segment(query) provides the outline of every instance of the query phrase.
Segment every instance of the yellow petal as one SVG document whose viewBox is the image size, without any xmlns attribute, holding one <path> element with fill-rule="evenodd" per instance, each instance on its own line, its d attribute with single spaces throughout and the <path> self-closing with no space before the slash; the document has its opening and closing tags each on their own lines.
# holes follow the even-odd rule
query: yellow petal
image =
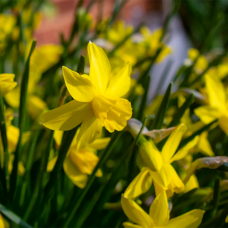
<svg viewBox="0 0 228 228">
<path fill-rule="evenodd" d="M 92 107 L 91 107 L 90 103 L 84 103 L 73 100 L 66 104 L 62 106 L 52 110 L 45 113 L 41 116 L 41 123 L 46 127 L 53 130 L 58 130 L 65 131 L 70 130 L 74 128 L 91 115 L 92 111 Z"/>
<path fill-rule="evenodd" d="M 168 165 L 169 167 L 169 171 L 172 176 L 172 178 L 168 187 L 169 190 L 170 188 L 173 192 L 180 193 L 183 191 L 184 191 L 185 186 L 184 185 L 182 181 L 179 177 L 174 168 L 170 165 Z"/>
<path fill-rule="evenodd" d="M 58 157 L 57 156 L 55 157 L 49 161 L 47 167 L 47 171 L 50 172 L 52 171 L 56 163 Z"/>
<path fill-rule="evenodd" d="M 132 111 L 131 104 L 128 100 L 121 98 L 114 97 L 110 97 L 106 95 L 104 96 L 100 95 L 100 96 L 95 97 L 92 103 L 93 109 L 96 116 L 101 119 L 102 123 L 109 132 L 113 132 L 115 130 L 121 131 L 127 124 L 127 120 L 129 120 L 130 119 L 132 115 Z"/>
<path fill-rule="evenodd" d="M 202 106 L 200 107 L 195 109 L 194 111 L 195 113 L 200 119 L 204 124 L 208 124 L 214 120 L 220 117 L 221 114 L 219 110 L 217 109 L 219 108 L 207 106 Z"/>
<path fill-rule="evenodd" d="M 8 74 L 4 73 L 6 74 L 0 74 L 0 88 L 2 95 L 3 96 L 4 96 L 10 91 L 17 85 L 17 83 L 13 81 L 13 80 L 15 76 L 14 74 Z"/>
<path fill-rule="evenodd" d="M 204 211 L 197 209 L 196 209 L 175 218 L 171 219 L 167 225 L 166 224 L 165 228 L 175 228 L 179 227 L 184 228 L 196 228 L 201 224 L 204 212 Z"/>
<path fill-rule="evenodd" d="M 38 97 L 36 96 L 29 96 L 28 99 L 28 111 L 32 118 L 36 118 L 40 116 L 40 115 L 46 108 L 46 103 Z"/>
<path fill-rule="evenodd" d="M 139 205 L 132 200 L 125 198 L 122 194 L 121 200 L 121 204 L 124 211 L 124 212 L 130 220 L 139 225 L 145 228 L 149 228 L 154 227 L 153 222 L 149 215 L 143 210 L 141 209 Z"/>
<path fill-rule="evenodd" d="M 214 153 L 209 142 L 207 138 L 208 134 L 207 132 L 204 132 L 200 135 L 199 140 L 197 146 L 197 147 L 200 151 L 202 153 L 207 156 L 214 156 Z"/>
<path fill-rule="evenodd" d="M 61 131 L 55 131 L 54 134 L 54 138 L 57 145 L 58 146 L 60 146 L 62 141 L 63 133 L 65 132 Z"/>
<path fill-rule="evenodd" d="M 170 183 L 172 178 L 173 173 L 172 172 L 170 169 L 170 165 L 165 163 L 164 163 L 160 171 L 158 172 L 151 172 L 152 177 L 154 181 L 155 182 L 159 185 L 164 189 L 167 189 L 167 187 Z"/>
<path fill-rule="evenodd" d="M 144 227 L 140 226 L 127 222 L 124 222 L 123 224 L 124 228 L 142 228 Z"/>
<path fill-rule="evenodd" d="M 94 140 L 94 141 L 88 146 L 97 150 L 102 150 L 100 149 L 106 148 L 109 143 L 111 139 L 110 137 L 104 137 L 106 138 L 102 138 Z"/>
<path fill-rule="evenodd" d="M 151 205 L 149 214 L 154 222 L 155 226 L 158 227 L 163 227 L 169 220 L 169 209 L 167 197 L 165 191 L 163 191 L 157 196 Z"/>
<path fill-rule="evenodd" d="M 150 170 L 154 171 L 158 171 L 161 169 L 163 162 L 162 157 L 160 153 L 157 149 L 153 147 L 152 142 L 146 140 L 142 140 L 144 141 L 139 145 L 139 155 L 144 164 L 144 166 L 148 167 Z"/>
<path fill-rule="evenodd" d="M 135 198 L 148 191 L 150 188 L 152 184 L 152 177 L 148 168 L 143 168 L 141 172 L 136 176 L 127 188 L 124 193 L 124 197 L 129 198 Z"/>
<path fill-rule="evenodd" d="M 66 86 L 69 92 L 74 99 L 81 102 L 89 102 L 94 98 L 95 90 L 93 85 L 89 76 L 85 74 L 79 75 L 78 73 L 71 70 L 66 67 L 62 67 L 63 74 Z"/>
<path fill-rule="evenodd" d="M 170 161 L 171 164 L 174 161 L 180 160 L 186 156 L 189 152 L 189 150 L 195 146 L 196 146 L 197 142 L 198 142 L 199 138 L 197 135 L 194 139 L 189 142 L 181 149 L 174 155 Z"/>
<path fill-rule="evenodd" d="M 182 138 L 182 137 L 186 130 L 186 126 L 183 124 L 181 124 L 172 132 L 167 141 L 163 147 L 162 152 L 162 156 L 165 161 L 169 162 L 172 157 L 177 149 Z"/>
<path fill-rule="evenodd" d="M 77 148 L 79 151 L 86 147 L 86 146 L 90 144 L 96 139 L 100 136 L 102 129 L 102 123 L 100 119 L 99 119 L 94 115 L 84 120 L 80 128 L 77 139 Z"/>
<path fill-rule="evenodd" d="M 109 85 L 106 91 L 108 94 L 113 95 L 118 97 L 122 97 L 129 91 L 131 83 L 130 75 L 131 73 L 131 67 L 129 63 L 128 63 L 121 69 L 120 69 L 118 73 L 111 78 Z"/>
<path fill-rule="evenodd" d="M 227 115 L 222 115 L 219 119 L 219 125 L 222 130 L 228 135 L 228 115 L 226 114 Z"/>
<path fill-rule="evenodd" d="M 109 80 L 110 80 L 111 68 L 109 61 L 105 53 L 102 48 L 98 47 L 98 46 L 91 42 L 90 41 L 87 48 L 88 52 L 90 65 L 90 74 L 89 74 L 94 86 L 102 92 L 105 92 L 107 88 Z"/>
<path fill-rule="evenodd" d="M 193 189 L 198 188 L 199 188 L 199 184 L 196 176 L 193 174 L 190 178 L 188 182 L 186 183 L 185 188 L 183 193 L 185 193 Z"/>
<path fill-rule="evenodd" d="M 76 151 L 70 151 L 69 156 L 71 160 L 77 167 L 80 171 L 82 173 L 90 175 L 93 171 L 93 170 L 97 164 L 99 160 L 99 158 L 93 153 L 86 150 L 84 150 L 80 152 Z"/>
<path fill-rule="evenodd" d="M 206 87 L 209 100 L 210 106 L 219 108 L 220 109 L 226 109 L 226 94 L 225 89 L 223 85 L 220 81 L 220 80 L 215 78 L 214 76 L 213 78 L 210 76 L 205 76 Z"/>
<path fill-rule="evenodd" d="M 5 98 L 7 102 L 10 106 L 14 108 L 18 108 L 20 103 L 20 89 L 21 88 L 17 87 L 5 95 Z"/>
<path fill-rule="evenodd" d="M 5 228 L 5 226 L 2 215 L 0 213 L 0 227 Z"/>
<path fill-rule="evenodd" d="M 7 141 L 8 139 L 9 152 L 11 152 L 15 151 L 17 144 L 19 136 L 19 129 L 16 127 L 12 125 L 10 125 L 7 129 Z"/>
<path fill-rule="evenodd" d="M 87 182 L 88 177 L 87 174 L 82 173 L 75 164 L 74 164 L 69 156 L 67 156 L 64 161 L 63 167 L 66 174 L 71 180 L 74 184 L 80 188 L 84 188 Z"/>
</svg>

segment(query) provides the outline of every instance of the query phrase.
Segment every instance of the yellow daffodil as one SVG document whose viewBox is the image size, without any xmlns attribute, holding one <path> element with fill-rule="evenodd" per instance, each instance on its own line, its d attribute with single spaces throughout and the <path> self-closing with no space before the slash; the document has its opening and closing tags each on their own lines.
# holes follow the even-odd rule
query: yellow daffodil
<svg viewBox="0 0 228 228">
<path fill-rule="evenodd" d="M 90 42 L 88 45 L 88 50 L 90 65 L 90 72 L 89 76 L 85 74 L 79 74 L 63 66 L 63 74 L 67 88 L 74 100 L 58 108 L 47 112 L 42 115 L 41 120 L 42 124 L 48 128 L 55 130 L 67 131 L 72 129 L 81 123 L 81 130 L 79 136 L 81 142 L 79 146 L 82 150 L 84 142 L 91 142 L 100 134 L 103 125 L 110 133 L 116 130 L 120 131 L 127 125 L 127 120 L 131 118 L 132 112 L 131 103 L 125 99 L 119 98 L 126 94 L 130 88 L 130 78 L 131 68 L 129 64 L 127 64 L 115 75 L 110 78 L 111 73 L 111 69 L 109 61 L 105 53 L 101 48 Z"/>
<path fill-rule="evenodd" d="M 154 30 L 156 31 L 151 32 L 148 27 L 142 27 L 140 31 L 144 39 L 140 44 L 144 46 L 145 46 L 147 55 L 152 56 L 154 56 L 157 50 L 162 47 L 161 51 L 157 57 L 156 62 L 159 63 L 168 55 L 171 53 L 171 48 L 167 46 L 162 42 L 160 41 L 162 34 L 162 30 L 160 29 Z"/>
<path fill-rule="evenodd" d="M 0 227 L 3 228 L 9 228 L 10 226 L 8 222 L 8 220 L 7 222 L 5 218 L 3 218 L 3 217 L 0 213 Z"/>
<path fill-rule="evenodd" d="M 198 54 L 199 56 L 196 62 L 194 68 L 195 66 L 196 71 L 200 72 L 204 71 L 207 67 L 208 66 L 208 62 L 204 56 L 203 55 L 199 55 L 199 51 L 197 49 L 191 48 L 188 51 L 188 56 L 191 61 L 193 61 L 197 58 Z"/>
<path fill-rule="evenodd" d="M 174 169 L 171 164 L 173 162 L 181 159 L 186 156 L 191 148 L 194 147 L 198 139 L 197 136 L 191 141 L 187 144 L 175 154 L 186 128 L 184 124 L 180 124 L 171 134 L 163 147 L 161 154 L 156 147 L 151 141 L 149 142 L 144 139 L 139 147 L 139 154 L 137 160 L 138 165 L 141 169 L 141 171 L 131 183 L 128 187 L 125 192 L 125 197 L 130 198 L 134 198 L 148 191 L 154 180 L 155 187 L 157 196 L 161 191 L 166 190 L 168 197 L 172 196 L 173 192 L 179 193 L 183 191 L 185 187 L 183 183 Z"/>
<path fill-rule="evenodd" d="M 135 223 L 135 224 L 128 222 L 124 222 L 123 225 L 126 228 L 157 228 L 161 227 L 166 228 L 175 228 L 179 227 L 184 228 L 197 228 L 201 224 L 204 213 L 204 210 L 196 209 L 188 212 L 175 218 L 170 219 L 170 214 L 168 202 L 165 191 L 163 191 L 157 196 L 153 202 L 150 207 L 149 214 L 148 214 L 135 202 L 131 199 L 125 198 L 122 194 L 121 203 L 124 212 L 131 221 Z"/>
<path fill-rule="evenodd" d="M 15 76 L 14 74 L 8 74 L 4 73 L 6 74 L 0 74 L 0 88 L 2 96 L 4 96 L 15 87 L 16 87 L 17 83 L 13 81 Z"/>
<path fill-rule="evenodd" d="M 63 167 L 66 174 L 71 180 L 74 184 L 80 188 L 84 188 L 87 182 L 88 177 L 93 171 L 99 159 L 96 154 L 96 150 L 98 150 L 102 149 L 106 147 L 110 140 L 110 138 L 101 138 L 94 140 L 91 144 L 87 145 L 86 143 L 86 147 L 80 150 L 78 148 L 79 142 L 78 137 L 80 130 L 81 129 L 78 130 L 72 142 L 70 148 L 64 161 Z M 59 131 L 55 131 L 54 137 L 57 145 L 60 146 L 62 138 L 63 132 Z M 50 171 L 53 169 L 57 159 L 57 157 L 55 157 L 49 161 L 48 165 L 47 170 Z M 103 175 L 102 174 L 101 170 L 97 170 L 96 176 L 100 177 Z"/>
<path fill-rule="evenodd" d="M 211 76 L 207 75 L 205 77 L 206 87 L 208 98 L 208 105 L 205 105 L 195 109 L 194 111 L 195 113 L 205 125 L 211 122 L 216 119 L 219 119 L 218 123 L 221 129 L 228 135 L 228 113 L 227 100 L 227 96 L 225 88 L 219 79 L 212 78 Z"/>
</svg>

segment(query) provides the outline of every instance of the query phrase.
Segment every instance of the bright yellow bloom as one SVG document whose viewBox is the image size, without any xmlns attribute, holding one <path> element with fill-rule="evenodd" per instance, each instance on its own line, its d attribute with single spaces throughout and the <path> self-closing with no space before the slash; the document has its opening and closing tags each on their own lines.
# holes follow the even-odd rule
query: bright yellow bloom
<svg viewBox="0 0 228 228">
<path fill-rule="evenodd" d="M 131 183 L 128 187 L 125 192 L 125 197 L 130 198 L 134 198 L 148 191 L 153 181 L 155 186 L 157 196 L 161 191 L 166 190 L 169 198 L 174 192 L 179 193 L 183 191 L 185 187 L 183 183 L 174 169 L 171 164 L 173 162 L 181 159 L 186 156 L 191 148 L 194 147 L 199 137 L 196 137 L 191 141 L 187 144 L 175 154 L 186 128 L 184 124 L 180 124 L 171 134 L 168 139 L 166 143 L 163 147 L 161 154 L 156 147 L 152 142 L 143 142 L 141 146 L 140 144 L 139 155 L 136 162 L 141 169 L 141 171 Z"/>
<path fill-rule="evenodd" d="M 204 71 L 207 67 L 208 66 L 208 62 L 204 56 L 202 55 L 200 55 L 197 60 L 194 67 L 195 67 L 196 70 L 200 72 Z M 188 51 L 188 56 L 193 62 L 196 59 L 199 54 L 199 51 L 197 49 L 191 48 Z"/>
<path fill-rule="evenodd" d="M 227 96 L 225 88 L 221 82 L 220 80 L 210 77 L 212 76 L 206 75 L 205 78 L 207 94 L 208 94 L 208 103 L 210 104 L 202 106 L 194 110 L 195 113 L 200 119 L 204 124 L 208 124 L 214 120 L 217 119 L 219 120 L 218 123 L 221 129 L 228 135 L 228 113 L 227 100 Z"/>
<path fill-rule="evenodd" d="M 162 34 L 162 30 L 160 29 L 158 29 L 152 32 L 147 28 L 149 27 L 144 27 L 141 29 L 141 33 L 144 39 L 140 44 L 146 48 L 146 50 L 145 50 L 147 54 L 145 55 L 154 56 L 157 50 L 162 47 L 161 51 L 157 57 L 156 62 L 159 63 L 168 55 L 172 52 L 171 48 L 167 46 L 162 42 L 160 41 Z"/>
<path fill-rule="evenodd" d="M 17 83 L 13 81 L 15 76 L 14 74 L 8 74 L 4 73 L 6 74 L 0 74 L 0 88 L 2 96 L 4 96 L 10 91 L 17 85 Z"/>
<path fill-rule="evenodd" d="M 66 174 L 71 180 L 74 184 L 80 188 L 84 188 L 87 182 L 88 177 L 93 171 L 99 160 L 99 159 L 96 154 L 96 150 L 105 148 L 109 142 L 111 138 L 103 138 L 97 139 L 90 144 L 86 144 L 85 148 L 84 148 L 80 150 L 78 149 L 79 143 L 78 134 L 79 136 L 80 129 L 78 130 L 72 142 L 70 148 L 64 161 L 63 167 Z M 59 131 L 55 131 L 54 137 L 57 145 L 60 146 L 62 139 L 63 132 Z M 49 161 L 48 165 L 47 170 L 50 171 L 53 169 L 57 159 L 57 157 L 54 157 L 53 159 Z M 97 170 L 96 176 L 100 177 L 103 175 L 102 174 L 101 170 Z"/>
<path fill-rule="evenodd" d="M 81 143 L 81 150 L 84 146 L 82 141 L 91 142 L 100 134 L 103 125 L 110 133 L 116 130 L 120 131 L 127 125 L 127 120 L 131 118 L 132 112 L 131 103 L 125 99 L 119 98 L 126 94 L 130 88 L 130 78 L 131 68 L 129 64 L 126 64 L 118 73 L 111 77 L 111 69 L 109 61 L 105 53 L 101 48 L 90 42 L 88 45 L 88 50 L 90 65 L 90 72 L 89 76 L 85 74 L 81 75 L 63 66 L 63 74 L 67 88 L 74 100 L 60 107 L 45 113 L 42 115 L 41 120 L 42 124 L 48 128 L 55 130 L 67 131 L 72 129 L 81 123 L 81 130 L 79 136 Z"/>
<path fill-rule="evenodd" d="M 126 228 L 156 228 L 160 227 L 167 228 L 179 228 L 177 227 L 186 228 L 197 228 L 200 224 L 202 220 L 204 212 L 203 210 L 196 209 L 186 213 L 182 215 L 175 218 L 170 219 L 170 214 L 168 202 L 165 191 L 163 191 L 157 196 L 153 202 L 150 207 L 149 214 L 148 214 L 135 202 L 131 199 L 127 199 L 122 194 L 121 203 L 124 212 L 131 221 L 135 223 L 135 224 L 128 222 L 124 222 L 123 225 Z"/>
<path fill-rule="evenodd" d="M 0 227 L 3 228 L 9 228 L 10 226 L 8 222 L 4 217 L 3 219 L 3 217 L 0 213 Z"/>
</svg>

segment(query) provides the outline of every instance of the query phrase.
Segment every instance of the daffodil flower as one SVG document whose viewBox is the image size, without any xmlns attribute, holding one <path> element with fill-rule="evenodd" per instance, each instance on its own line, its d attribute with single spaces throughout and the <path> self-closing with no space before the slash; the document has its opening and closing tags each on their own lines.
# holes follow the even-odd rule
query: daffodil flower
<svg viewBox="0 0 228 228">
<path fill-rule="evenodd" d="M 111 77 L 111 69 L 109 61 L 105 53 L 101 48 L 90 42 L 88 45 L 88 51 L 90 66 L 90 72 L 89 76 L 85 74 L 80 75 L 80 74 L 71 70 L 66 67 L 63 67 L 63 74 L 67 88 L 74 100 L 60 107 L 45 113 L 41 116 L 41 121 L 44 126 L 50 129 L 65 131 L 70 130 L 82 123 L 79 138 L 81 143 L 80 148 L 84 147 L 83 142 L 91 142 L 100 134 L 103 125 L 110 133 L 116 130 L 120 131 L 127 125 L 127 120 L 131 118 L 132 112 L 131 103 L 125 99 L 119 98 L 126 94 L 130 88 L 130 78 L 131 68 L 129 64 L 126 64 L 118 73 Z"/>
<path fill-rule="evenodd" d="M 126 198 L 122 194 L 121 203 L 124 212 L 131 221 L 135 223 L 135 224 L 128 222 L 124 222 L 123 225 L 126 228 L 156 228 L 160 227 L 167 228 L 179 227 L 184 228 L 197 228 L 201 224 L 204 213 L 204 211 L 199 209 L 195 209 L 175 218 L 170 219 L 170 213 L 166 193 L 163 191 L 157 196 L 153 202 L 150 207 L 149 214 L 148 214 L 135 202 L 131 199 Z"/>
<path fill-rule="evenodd" d="M 204 124 L 208 124 L 214 120 L 217 119 L 219 120 L 218 123 L 221 129 L 228 135 L 228 111 L 227 100 L 227 96 L 225 88 L 221 82 L 220 80 L 210 77 L 212 76 L 206 75 L 205 78 L 207 94 L 208 94 L 208 105 L 205 105 L 195 109 L 194 111 L 195 113 L 200 119 Z"/>
<path fill-rule="evenodd" d="M 138 166 L 141 168 L 141 171 L 135 178 L 128 187 L 124 193 L 125 197 L 130 198 L 134 198 L 148 191 L 152 184 L 152 180 L 154 183 L 157 196 L 161 191 L 166 190 L 168 197 L 172 196 L 173 192 L 179 193 L 183 191 L 185 187 L 183 183 L 174 169 L 171 164 L 173 162 L 181 159 L 186 156 L 191 148 L 194 147 L 198 140 L 198 137 L 196 137 L 191 141 L 187 144 L 175 154 L 180 142 L 182 137 L 186 130 L 185 124 L 180 124 L 171 134 L 163 147 L 161 154 L 156 147 L 152 142 L 143 142 L 139 147 L 139 155 L 137 159 Z"/>
<path fill-rule="evenodd" d="M 15 76 L 14 74 L 10 74 L 4 73 L 6 74 L 0 74 L 0 88 L 2 96 L 4 96 L 10 91 L 17 85 L 17 83 L 13 81 Z"/>
<path fill-rule="evenodd" d="M 110 140 L 110 137 L 96 139 L 90 144 L 89 144 L 84 148 L 80 150 L 78 149 L 79 141 L 78 134 L 79 136 L 80 129 L 79 129 L 76 134 L 72 142 L 69 150 L 63 164 L 63 167 L 66 174 L 71 180 L 74 184 L 80 188 L 84 188 L 86 184 L 88 179 L 88 175 L 90 175 L 97 164 L 99 160 L 98 156 L 96 154 L 96 150 L 98 150 L 102 149 L 106 147 Z M 62 140 L 63 132 L 59 131 L 55 131 L 54 136 L 55 141 L 58 147 L 59 146 L 60 146 Z M 49 161 L 47 169 L 48 171 L 52 171 L 57 160 L 57 156 L 56 156 Z M 103 175 L 102 174 L 101 170 L 97 170 L 96 176 L 100 177 Z"/>
</svg>

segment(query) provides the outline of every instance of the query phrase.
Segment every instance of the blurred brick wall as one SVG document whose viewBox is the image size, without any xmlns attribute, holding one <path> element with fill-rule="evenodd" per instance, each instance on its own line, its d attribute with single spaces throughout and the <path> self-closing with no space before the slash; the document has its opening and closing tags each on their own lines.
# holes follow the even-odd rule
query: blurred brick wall
<svg viewBox="0 0 228 228">
<path fill-rule="evenodd" d="M 38 45 L 49 43 L 59 43 L 59 34 L 63 33 L 65 37 L 68 37 L 74 17 L 74 13 L 78 0 L 52 0 L 52 2 L 56 6 L 57 12 L 56 17 L 51 19 L 43 17 L 41 23 L 39 27 L 35 32 L 35 37 L 37 40 Z M 119 17 L 124 20 L 131 23 L 136 24 L 144 18 L 149 13 L 154 10 L 161 10 L 161 6 L 160 1 L 154 0 L 128 0 L 124 7 L 121 11 Z M 103 1 L 103 17 L 106 18 L 112 13 L 115 0 L 95 0 L 95 4 L 91 8 L 90 12 L 95 20 L 96 20 L 98 12 L 98 1 Z M 85 7 L 88 3 L 92 0 L 85 0 Z"/>
</svg>

